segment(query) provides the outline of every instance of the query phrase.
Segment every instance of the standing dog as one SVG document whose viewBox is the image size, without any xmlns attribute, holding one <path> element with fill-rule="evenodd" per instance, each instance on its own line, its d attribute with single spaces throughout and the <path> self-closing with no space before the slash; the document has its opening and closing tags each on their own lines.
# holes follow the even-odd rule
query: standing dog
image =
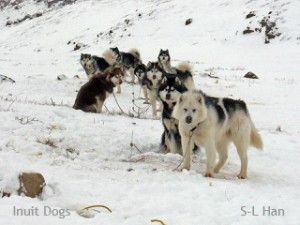
<svg viewBox="0 0 300 225">
<path fill-rule="evenodd" d="M 119 66 L 121 65 L 120 58 L 118 62 L 118 58 L 108 50 L 103 53 L 104 57 L 100 57 L 89 54 L 81 54 L 80 61 L 80 62 L 86 73 L 89 79 L 91 79 L 93 75 L 97 73 L 98 72 L 103 72 L 110 67 Z M 117 93 L 121 93 L 121 88 L 119 83 L 117 86 Z"/>
<path fill-rule="evenodd" d="M 156 101 L 159 100 L 158 97 L 158 90 L 165 73 L 163 69 L 160 67 L 158 62 L 149 62 L 147 66 L 146 76 L 145 79 L 145 83 L 149 94 L 151 106 L 152 106 L 152 111 L 154 118 L 155 116 L 156 118 L 158 109 L 157 111 Z"/>
<path fill-rule="evenodd" d="M 104 102 L 107 97 L 113 92 L 113 88 L 117 85 L 122 84 L 122 78 L 124 75 L 123 71 L 119 68 L 115 67 L 116 68 L 111 68 L 107 70 L 103 73 L 98 73 L 93 76 L 88 82 L 81 87 L 77 95 L 73 108 L 82 110 L 88 112 L 101 113 Z"/>
<path fill-rule="evenodd" d="M 110 65 L 103 57 L 100 57 L 89 54 L 81 54 L 80 59 L 80 63 L 84 69 L 86 73 L 90 80 L 91 76 L 97 72 L 102 72 L 106 70 Z"/>
<path fill-rule="evenodd" d="M 145 100 L 144 104 L 149 104 L 149 99 L 148 95 L 147 86 L 146 76 L 147 68 L 144 64 L 141 64 L 139 65 L 135 68 L 134 73 L 137 77 L 142 90 L 143 90 L 143 94 L 145 98 Z"/>
<path fill-rule="evenodd" d="M 171 74 L 167 74 L 163 79 L 159 88 L 158 94 L 161 101 L 163 105 L 162 118 L 162 122 L 164 127 L 164 131 L 162 137 L 161 144 L 161 148 L 166 150 L 169 152 L 182 154 L 181 143 L 181 139 L 180 134 L 178 128 L 178 120 L 172 117 L 172 113 L 178 97 L 183 93 L 187 91 L 187 89 L 182 83 L 180 79 L 175 75 Z"/>
<path fill-rule="evenodd" d="M 195 87 L 193 79 L 193 73 L 192 68 L 190 64 L 186 62 L 183 62 L 177 65 L 177 67 L 172 67 L 170 62 L 171 58 L 168 49 L 164 50 L 161 49 L 158 56 L 158 61 L 161 68 L 167 73 L 177 74 L 178 76 L 186 87 L 190 90 L 196 89 L 195 88 Z"/>
<path fill-rule="evenodd" d="M 241 168 L 237 178 L 244 179 L 247 177 L 247 167 L 248 163 L 247 154 L 247 149 L 251 145 L 258 149 L 262 149 L 263 143 L 261 138 L 251 119 L 246 105 L 244 101 L 225 98 L 216 98 L 207 96 L 202 91 L 196 91 L 186 92 L 179 97 L 173 112 L 173 117 L 179 120 L 179 130 L 181 138 L 183 153 L 183 169 L 190 170 L 190 161 L 193 144 L 204 147 L 206 152 L 207 160 L 206 177 L 213 177 L 214 172 L 218 173 L 226 161 L 228 156 L 228 146 L 231 141 L 236 147 L 238 153 L 241 161 Z M 216 150 L 220 159 L 215 167 Z"/>
<path fill-rule="evenodd" d="M 110 49 L 115 56 L 115 57 L 121 61 L 121 65 L 123 66 L 124 71 L 129 72 L 131 76 L 131 83 L 135 83 L 135 79 L 134 70 L 138 65 L 142 63 L 139 51 L 136 49 L 132 49 L 128 52 L 122 52 L 116 47 L 114 48 L 110 48 Z"/>
</svg>

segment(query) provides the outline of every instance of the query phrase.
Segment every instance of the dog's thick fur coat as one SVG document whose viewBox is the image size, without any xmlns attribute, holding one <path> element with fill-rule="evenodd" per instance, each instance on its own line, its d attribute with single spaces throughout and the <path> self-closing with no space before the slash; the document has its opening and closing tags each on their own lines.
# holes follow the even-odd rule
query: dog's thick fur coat
<svg viewBox="0 0 300 225">
<path fill-rule="evenodd" d="M 254 125 L 249 114 L 246 104 L 240 100 L 235 100 L 227 98 L 216 98 L 207 96 L 203 92 L 194 90 L 186 92 L 179 97 L 173 112 L 173 117 L 179 120 L 179 133 L 180 131 L 184 159 L 183 162 L 183 169 L 190 170 L 190 161 L 194 143 L 205 148 L 207 159 L 207 166 L 205 176 L 209 177 L 213 177 L 214 173 L 218 173 L 227 160 L 228 154 L 228 146 L 231 141 L 236 147 L 238 153 L 241 161 L 241 168 L 237 178 L 244 179 L 247 177 L 247 165 L 248 167 L 247 149 L 251 145 L 258 149 L 263 149 L 263 142 Z M 215 167 L 216 152 L 218 152 L 219 160 Z"/>
<path fill-rule="evenodd" d="M 73 109 L 79 109 L 83 111 L 88 112 L 101 113 L 104 102 L 107 97 L 113 92 L 113 88 L 118 84 L 122 83 L 122 77 L 124 76 L 123 71 L 119 68 L 112 68 L 105 71 L 105 73 L 98 73 L 93 76 L 88 82 L 81 87 L 77 95 Z"/>
</svg>

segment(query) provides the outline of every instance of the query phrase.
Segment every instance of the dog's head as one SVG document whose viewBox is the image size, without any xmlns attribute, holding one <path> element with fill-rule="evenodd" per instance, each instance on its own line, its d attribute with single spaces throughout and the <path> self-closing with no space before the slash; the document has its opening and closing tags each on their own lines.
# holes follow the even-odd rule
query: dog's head
<svg viewBox="0 0 300 225">
<path fill-rule="evenodd" d="M 158 62 L 149 62 L 147 66 L 147 69 L 146 76 L 149 81 L 151 81 L 151 83 L 154 88 L 158 88 L 162 80 L 164 73 L 164 72 L 161 67 L 160 67 Z"/>
<path fill-rule="evenodd" d="M 124 78 L 124 74 L 123 70 L 119 67 L 115 67 L 107 69 L 106 74 L 106 79 L 110 81 L 115 85 L 121 84 L 122 83 Z"/>
<path fill-rule="evenodd" d="M 142 80 L 146 75 L 147 68 L 146 67 L 144 64 L 140 64 L 138 65 L 137 65 L 134 71 L 134 74 L 139 78 L 137 79 Z"/>
<path fill-rule="evenodd" d="M 162 101 L 170 105 L 171 105 L 175 104 L 178 98 L 183 92 L 187 91 L 187 90 L 183 84 L 182 86 L 182 83 L 180 79 L 175 75 L 177 74 L 166 74 L 162 80 L 161 84 L 159 88 L 159 96 Z"/>
<path fill-rule="evenodd" d="M 122 55 L 119 50 L 118 47 L 113 47 L 115 48 L 110 48 L 111 51 L 115 60 L 117 65 L 121 65 L 122 61 Z"/>
<path fill-rule="evenodd" d="M 91 54 L 81 54 L 80 58 L 80 62 L 82 66 L 87 67 L 89 67 L 92 63 L 93 65 L 93 59 Z"/>
<path fill-rule="evenodd" d="M 168 49 L 164 50 L 161 49 L 158 56 L 158 61 L 161 62 L 166 62 L 170 61 L 170 56 L 169 51 Z"/>
<path fill-rule="evenodd" d="M 207 108 L 205 100 L 205 95 L 200 91 L 189 91 L 180 95 L 177 100 L 172 116 L 177 119 L 184 124 L 190 126 L 194 126 L 203 121 L 207 118 Z"/>
</svg>

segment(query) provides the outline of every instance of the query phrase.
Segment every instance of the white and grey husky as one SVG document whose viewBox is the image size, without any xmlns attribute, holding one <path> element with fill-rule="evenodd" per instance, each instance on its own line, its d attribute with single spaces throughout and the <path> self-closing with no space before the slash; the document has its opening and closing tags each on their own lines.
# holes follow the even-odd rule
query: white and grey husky
<svg viewBox="0 0 300 225">
<path fill-rule="evenodd" d="M 202 92 L 194 90 L 186 92 L 179 97 L 173 112 L 173 117 L 179 120 L 179 133 L 180 131 L 184 159 L 183 162 L 183 169 L 189 170 L 192 151 L 194 144 L 205 147 L 207 159 L 207 166 L 205 176 L 209 177 L 213 177 L 214 173 L 218 173 L 226 161 L 228 156 L 228 144 L 233 141 L 239 155 L 241 163 L 241 168 L 237 178 L 244 179 L 247 177 L 247 164 L 248 166 L 247 150 L 250 145 L 258 149 L 263 149 L 263 144 L 262 139 L 252 121 L 246 105 L 244 101 L 227 98 L 217 98 L 208 96 Z M 215 166 L 216 152 L 218 152 L 219 160 Z"/>
</svg>

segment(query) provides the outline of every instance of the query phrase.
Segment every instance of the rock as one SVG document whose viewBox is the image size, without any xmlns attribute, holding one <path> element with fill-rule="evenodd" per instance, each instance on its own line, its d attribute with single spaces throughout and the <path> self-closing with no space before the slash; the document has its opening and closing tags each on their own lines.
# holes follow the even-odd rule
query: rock
<svg viewBox="0 0 300 225">
<path fill-rule="evenodd" d="M 5 26 L 9 26 L 13 24 L 14 24 L 14 22 L 10 20 L 7 21 Z"/>
<path fill-rule="evenodd" d="M 63 74 L 57 76 L 57 80 L 63 80 L 67 79 L 67 76 Z"/>
<path fill-rule="evenodd" d="M 46 185 L 44 177 L 39 173 L 23 173 L 19 175 L 20 189 L 19 187 L 18 193 L 19 195 L 23 194 L 28 197 L 34 198 L 38 196 L 42 193 L 44 186 Z"/>
<path fill-rule="evenodd" d="M 42 12 L 38 12 L 34 14 L 33 13 L 33 17 L 40 17 L 44 14 Z"/>
<path fill-rule="evenodd" d="M 247 29 L 243 31 L 244 36 L 245 34 L 249 34 L 254 32 L 254 30 L 247 28 Z"/>
<path fill-rule="evenodd" d="M 246 78 L 255 79 L 259 79 L 253 72 L 249 72 L 245 74 L 247 75 L 243 76 Z"/>
<path fill-rule="evenodd" d="M 191 19 L 193 18 L 190 18 L 185 21 L 185 25 L 187 25 L 191 24 L 193 20 Z"/>
<path fill-rule="evenodd" d="M 254 16 L 256 16 L 255 12 L 252 11 L 250 12 L 246 15 L 246 19 L 248 19 Z"/>
<path fill-rule="evenodd" d="M 78 50 L 83 47 L 84 47 L 84 44 L 80 43 L 77 43 L 74 48 L 74 51 Z"/>
<path fill-rule="evenodd" d="M 12 195 L 10 193 L 4 192 L 2 194 L 2 198 L 5 197 L 10 197 Z"/>
</svg>

